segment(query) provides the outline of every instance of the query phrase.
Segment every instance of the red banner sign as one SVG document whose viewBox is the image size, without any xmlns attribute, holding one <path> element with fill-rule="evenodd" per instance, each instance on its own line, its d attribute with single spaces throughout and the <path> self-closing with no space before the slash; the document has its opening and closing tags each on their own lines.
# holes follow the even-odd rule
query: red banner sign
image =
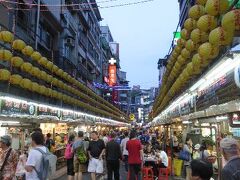
<svg viewBox="0 0 240 180">
<path fill-rule="evenodd" d="M 114 86 L 115 85 L 117 80 L 117 77 L 116 70 L 117 72 L 116 65 L 109 65 L 109 84 L 108 82 L 109 86 Z"/>
</svg>

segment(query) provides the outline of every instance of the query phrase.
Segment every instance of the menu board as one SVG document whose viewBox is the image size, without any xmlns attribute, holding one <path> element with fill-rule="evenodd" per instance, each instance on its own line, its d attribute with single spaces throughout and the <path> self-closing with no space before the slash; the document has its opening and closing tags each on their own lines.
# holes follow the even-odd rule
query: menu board
<svg viewBox="0 0 240 180">
<path fill-rule="evenodd" d="M 6 115 L 34 115 L 36 111 L 36 109 L 34 105 L 19 101 L 20 102 L 16 101 L 8 100 L 3 99 L 1 100 L 0 101 L 0 110 L 1 114 Z"/>
</svg>

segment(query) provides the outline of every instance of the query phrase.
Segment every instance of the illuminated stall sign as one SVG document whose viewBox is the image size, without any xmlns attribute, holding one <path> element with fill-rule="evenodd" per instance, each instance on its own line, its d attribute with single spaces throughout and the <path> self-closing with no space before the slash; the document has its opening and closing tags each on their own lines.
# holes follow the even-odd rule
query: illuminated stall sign
<svg viewBox="0 0 240 180">
<path fill-rule="evenodd" d="M 62 119 L 65 120 L 70 119 L 74 119 L 74 112 L 72 111 L 62 111 Z"/>
<path fill-rule="evenodd" d="M 23 102 L 17 102 L 15 101 L 2 99 L 1 101 L 0 99 L 1 107 L 0 105 L 0 110 L 1 114 L 8 115 L 34 115 L 35 113 L 35 107 L 34 105 Z"/>
<path fill-rule="evenodd" d="M 109 65 L 109 86 L 114 86 L 115 85 L 117 80 L 117 77 L 116 70 L 117 72 L 116 65 Z"/>
<path fill-rule="evenodd" d="M 37 115 L 41 116 L 39 115 L 47 116 L 51 116 L 59 118 L 61 117 L 61 111 L 57 109 L 52 109 L 46 106 L 38 106 L 37 109 Z"/>
</svg>

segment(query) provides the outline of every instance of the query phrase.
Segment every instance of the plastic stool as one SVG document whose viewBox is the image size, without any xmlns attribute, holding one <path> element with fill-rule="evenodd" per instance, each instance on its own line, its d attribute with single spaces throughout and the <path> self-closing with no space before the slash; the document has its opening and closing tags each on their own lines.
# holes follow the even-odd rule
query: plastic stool
<svg viewBox="0 0 240 180">
<path fill-rule="evenodd" d="M 159 172 L 158 180 L 168 180 L 169 174 L 169 169 L 167 168 L 161 168 L 160 167 Z"/>
<path fill-rule="evenodd" d="M 142 170 L 142 179 L 145 180 L 154 180 L 154 174 L 152 168 L 153 167 L 143 167 Z"/>
</svg>

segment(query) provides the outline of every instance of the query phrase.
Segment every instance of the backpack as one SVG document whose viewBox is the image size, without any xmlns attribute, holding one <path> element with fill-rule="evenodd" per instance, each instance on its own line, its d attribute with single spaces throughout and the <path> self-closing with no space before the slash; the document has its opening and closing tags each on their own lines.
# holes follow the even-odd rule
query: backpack
<svg viewBox="0 0 240 180">
<path fill-rule="evenodd" d="M 65 159 L 71 159 L 73 156 L 72 148 L 72 144 L 70 144 L 68 143 L 66 147 L 64 155 L 65 157 Z"/>
<path fill-rule="evenodd" d="M 87 155 L 84 148 L 84 144 L 82 144 L 77 150 L 77 154 L 76 152 L 79 161 L 81 165 L 82 164 L 85 164 L 88 160 Z"/>
<path fill-rule="evenodd" d="M 50 177 L 55 174 L 56 170 L 56 167 L 57 157 L 50 152 L 49 151 L 47 147 L 46 150 L 47 148 L 47 152 L 45 152 L 41 149 L 39 148 L 35 148 L 35 150 L 39 151 L 42 155 L 42 159 L 40 167 L 40 171 L 37 171 L 34 166 L 34 168 L 36 172 L 39 179 L 41 180 L 45 180 L 49 178 Z"/>
</svg>

